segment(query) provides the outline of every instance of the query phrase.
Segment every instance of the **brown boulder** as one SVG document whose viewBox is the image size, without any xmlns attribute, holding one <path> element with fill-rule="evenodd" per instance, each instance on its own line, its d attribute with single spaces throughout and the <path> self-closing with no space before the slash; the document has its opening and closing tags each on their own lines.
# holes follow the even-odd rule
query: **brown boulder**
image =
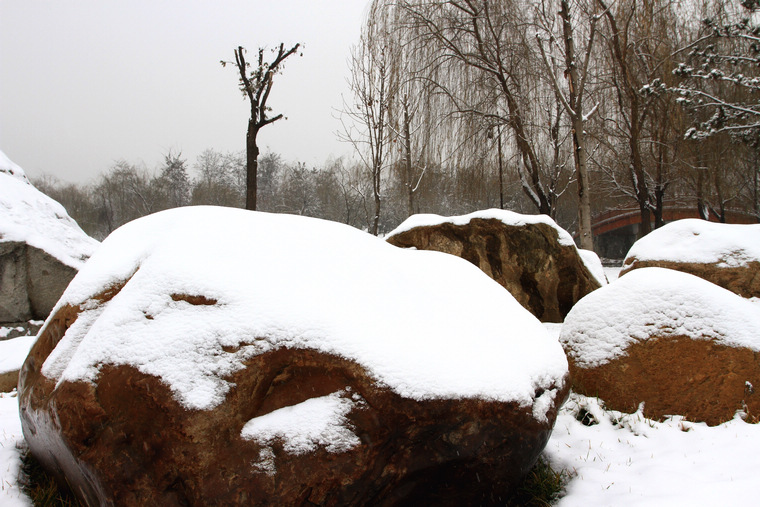
<svg viewBox="0 0 760 507">
<path fill-rule="evenodd" d="M 561 322 L 576 302 L 587 294 L 601 286 L 583 262 L 570 236 L 548 217 L 523 215 L 501 210 L 489 210 L 478 214 L 449 218 L 433 217 L 429 225 L 413 225 L 418 222 L 425 223 L 417 217 L 411 218 L 386 238 L 388 242 L 398 247 L 440 251 L 461 257 L 471 262 L 508 290 L 521 304 L 543 322 Z"/>
<path fill-rule="evenodd" d="M 760 297 L 760 225 L 750 224 L 726 224 L 714 223 L 696 219 L 686 219 L 670 223 L 652 232 L 635 243 L 626 256 L 620 276 L 636 269 L 648 267 L 661 267 L 680 271 L 697 276 L 733 292 L 745 298 Z"/>
<path fill-rule="evenodd" d="M 733 418 L 737 411 L 744 411 L 754 423 L 760 415 L 760 394 L 755 394 L 755 388 L 760 386 L 760 315 L 757 305 L 692 275 L 660 268 L 637 269 L 580 301 L 567 317 L 559 338 L 568 356 L 574 391 L 603 399 L 607 408 L 631 413 L 643 402 L 645 416 L 659 420 L 670 415 L 680 415 L 690 420 L 716 425 Z"/>
<path fill-rule="evenodd" d="M 536 333 L 519 339 L 504 334 L 503 315 L 481 315 L 462 298 L 456 300 L 477 330 L 482 321 L 501 336 L 486 341 L 493 354 L 469 353 L 480 346 L 482 330 L 471 336 L 374 336 L 374 328 L 394 329 L 362 312 L 355 289 L 368 283 L 352 267 L 348 257 L 316 270 L 304 256 L 302 266 L 275 264 L 289 252 L 305 252 L 333 260 L 350 239 L 352 254 L 384 270 L 368 287 L 382 301 L 388 300 L 384 281 L 418 275 L 432 265 L 425 279 L 432 285 L 439 269 L 466 275 L 466 289 L 486 293 L 480 304 L 493 314 L 510 296 L 469 265 L 438 255 L 423 259 L 355 230 L 310 219 L 205 208 L 183 208 L 141 219 L 113 234 L 72 283 L 55 314 L 48 319 L 21 371 L 19 401 L 23 431 L 31 452 L 89 505 L 407 505 L 423 503 L 450 505 L 503 503 L 536 459 L 548 440 L 557 412 L 569 389 L 564 355 L 536 320 L 514 302 L 511 327 Z M 425 394 L 426 375 L 407 370 L 406 360 L 427 342 L 434 352 L 409 361 L 419 370 L 434 367 L 441 357 L 480 358 L 475 366 L 447 361 L 448 374 L 433 378 L 434 389 Z M 445 314 L 405 321 L 415 329 L 437 329 L 437 319 L 457 323 L 455 313 L 438 291 L 427 294 Z M 278 320 L 275 301 L 287 301 L 285 316 L 298 322 L 316 305 L 321 309 L 310 318 L 333 319 L 278 338 L 291 323 Z M 461 373 L 474 366 L 474 372 L 490 371 L 494 382 L 447 394 L 453 377 L 470 386 L 471 375 Z M 273 237 L 234 235 L 233 246 L 216 243 L 220 223 L 238 230 L 269 230 Z M 338 341 L 320 333 L 320 328 L 339 333 L 346 320 L 359 323 Z M 161 292 L 185 284 L 205 288 L 209 295 Z M 402 293 L 425 307 L 423 293 L 412 287 Z M 344 270 L 357 287 L 333 286 Z M 194 260 L 208 240 L 219 246 L 206 252 L 214 256 Z M 399 318 L 405 303 L 392 301 L 388 310 Z M 115 279 L 101 271 L 114 261 Z M 523 377 L 509 373 L 531 363 Z M 399 350 L 390 350 L 381 342 L 398 343 Z M 446 350 L 464 340 L 466 349 Z M 507 354 L 509 340 L 521 343 Z M 292 275 L 280 279 L 280 267 Z M 262 242 L 273 248 L 255 250 Z"/>
</svg>

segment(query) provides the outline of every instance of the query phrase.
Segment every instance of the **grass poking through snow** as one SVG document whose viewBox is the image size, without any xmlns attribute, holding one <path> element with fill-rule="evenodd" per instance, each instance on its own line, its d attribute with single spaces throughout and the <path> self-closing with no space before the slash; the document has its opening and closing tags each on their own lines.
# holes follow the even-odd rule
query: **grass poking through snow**
<svg viewBox="0 0 760 507">
<path fill-rule="evenodd" d="M 34 457 L 27 451 L 22 455 L 22 470 L 24 477 L 22 484 L 22 489 L 30 498 L 36 507 L 82 507 L 77 499 L 67 491 L 60 488 L 53 477 L 48 474 Z"/>
</svg>

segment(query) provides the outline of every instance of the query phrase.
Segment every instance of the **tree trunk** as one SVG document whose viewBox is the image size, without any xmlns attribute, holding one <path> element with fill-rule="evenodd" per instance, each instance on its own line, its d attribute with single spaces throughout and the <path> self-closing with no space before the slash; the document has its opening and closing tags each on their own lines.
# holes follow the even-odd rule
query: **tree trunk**
<svg viewBox="0 0 760 507">
<path fill-rule="evenodd" d="M 501 128 L 497 125 L 497 135 L 498 157 L 499 184 L 500 209 L 504 210 L 504 192 L 503 169 L 503 156 L 502 149 Z"/>
<path fill-rule="evenodd" d="M 583 130 L 583 120 L 576 115 L 573 119 L 573 138 L 574 158 L 577 174 L 578 198 L 579 198 L 578 213 L 579 224 L 580 248 L 593 251 L 593 238 L 591 220 L 590 186 L 586 162 L 585 145 L 585 136 Z"/>
<path fill-rule="evenodd" d="M 702 167 L 698 167 L 697 170 L 697 193 L 696 191 L 698 213 L 700 218 L 704 220 L 709 220 L 709 208 L 705 200 L 704 192 L 705 174 L 705 169 Z M 701 158 L 700 156 L 699 162 L 701 162 Z"/>
<path fill-rule="evenodd" d="M 652 231 L 651 222 L 651 212 L 649 204 L 649 191 L 647 187 L 647 177 L 643 167 L 643 163 L 640 148 L 640 129 L 638 103 L 635 96 L 631 98 L 631 125 L 630 130 L 629 145 L 631 152 L 631 170 L 632 182 L 637 200 L 640 210 L 641 222 L 639 234 L 639 239 Z"/>
<path fill-rule="evenodd" d="M 254 120 L 249 120 L 246 141 L 246 153 L 247 157 L 246 166 L 246 201 L 245 210 L 257 210 L 257 174 L 259 150 L 257 144 L 257 139 L 258 129 Z"/>
<path fill-rule="evenodd" d="M 408 112 L 408 97 L 405 96 L 403 104 L 403 130 L 405 157 L 405 184 L 407 188 L 407 212 L 408 216 L 412 216 L 414 213 L 414 202 L 415 184 L 412 172 L 411 139 L 410 128 L 410 120 Z"/>
</svg>

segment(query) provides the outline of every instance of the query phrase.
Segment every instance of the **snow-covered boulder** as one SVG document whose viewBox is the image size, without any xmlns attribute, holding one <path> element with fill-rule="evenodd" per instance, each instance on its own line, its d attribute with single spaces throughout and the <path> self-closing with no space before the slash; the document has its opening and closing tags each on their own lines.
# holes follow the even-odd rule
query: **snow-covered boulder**
<svg viewBox="0 0 760 507">
<path fill-rule="evenodd" d="M 42 329 L 20 375 L 20 408 L 25 437 L 33 454 L 91 504 L 177 505 L 240 504 L 256 505 L 412 503 L 416 501 L 471 504 L 505 495 L 532 465 L 549 437 L 559 404 L 566 398 L 569 382 L 565 354 L 540 323 L 497 284 L 469 263 L 441 253 L 405 251 L 348 226 L 309 218 L 212 207 L 188 207 L 158 213 L 127 224 L 110 235 L 73 280 Z"/>
<path fill-rule="evenodd" d="M 446 217 L 429 214 L 413 215 L 387 236 L 388 242 L 398 247 L 440 251 L 458 256 L 470 261 L 508 290 L 523 306 L 544 322 L 562 322 L 566 314 L 579 299 L 603 284 L 588 270 L 571 236 L 546 215 L 524 215 L 505 210 L 491 209 L 462 216 Z"/>
<path fill-rule="evenodd" d="M 697 219 L 684 219 L 667 224 L 643 237 L 632 246 L 625 258 L 621 276 L 635 269 L 645 267 L 663 267 L 690 273 L 705 279 L 744 297 L 760 297 L 760 224 L 727 224 L 715 223 Z"/>
<path fill-rule="evenodd" d="M 0 151 L 0 323 L 21 322 L 32 318 L 45 319 L 70 281 L 84 262 L 97 247 L 98 242 L 86 235 L 60 204 L 39 191 L 30 184 L 21 168 L 9 160 L 5 154 Z"/>
<path fill-rule="evenodd" d="M 693 275 L 663 268 L 641 268 L 581 299 L 566 317 L 559 339 L 567 354 L 575 391 L 603 399 L 610 409 L 633 412 L 644 402 L 643 413 L 653 419 L 675 414 L 713 425 L 732 419 L 738 409 L 748 412 L 754 422 L 760 414 L 760 393 L 755 394 L 756 385 L 760 389 L 760 364 L 757 359 L 760 348 L 760 304 L 744 298 Z"/>
</svg>

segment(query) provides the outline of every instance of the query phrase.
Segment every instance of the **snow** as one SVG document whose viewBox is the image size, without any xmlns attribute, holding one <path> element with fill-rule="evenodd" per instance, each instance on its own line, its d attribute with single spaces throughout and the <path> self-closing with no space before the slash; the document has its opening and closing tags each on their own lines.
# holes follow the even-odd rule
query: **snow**
<svg viewBox="0 0 760 507">
<path fill-rule="evenodd" d="M 563 246 L 571 246 L 577 250 L 582 260 L 589 271 L 598 281 L 602 286 L 607 283 L 600 260 L 594 252 L 586 250 L 578 249 L 571 235 L 557 224 L 553 219 L 546 215 L 526 215 L 507 210 L 495 209 L 488 209 L 474 212 L 466 215 L 446 217 L 434 214 L 413 214 L 385 237 L 389 238 L 417 227 L 429 227 L 449 223 L 460 226 L 469 224 L 472 219 L 498 220 L 509 226 L 521 227 L 526 225 L 539 224 L 544 224 L 556 230 L 559 244 Z"/>
<path fill-rule="evenodd" d="M 46 252 L 68 266 L 78 269 L 97 247 L 98 242 L 85 234 L 74 220 L 70 218 L 63 206 L 36 189 L 28 181 L 22 170 L 7 158 L 4 153 L 0 152 L 0 242 L 10 241 L 23 242 Z"/>
<path fill-rule="evenodd" d="M 655 261 L 660 260 L 676 262 L 716 264 L 720 267 L 735 267 L 746 266 L 750 261 L 760 262 L 760 224 L 721 224 L 698 219 L 684 219 L 669 223 L 653 231 L 635 243 L 628 252 L 623 266 L 630 264 L 634 258 L 640 261 Z"/>
<path fill-rule="evenodd" d="M 579 248 L 578 252 L 584 264 L 590 273 L 602 286 L 607 285 L 608 281 L 605 275 L 605 270 L 599 257 L 595 252 L 588 250 Z"/>
<path fill-rule="evenodd" d="M 253 418 L 245 424 L 241 432 L 242 437 L 270 447 L 274 441 L 279 440 L 284 442 L 283 448 L 285 452 L 298 455 L 312 452 L 318 447 L 323 447 L 330 453 L 341 453 L 359 445 L 361 441 L 353 432 L 345 416 L 356 407 L 360 407 L 365 402 L 357 395 L 351 397 L 342 391 L 325 396 L 309 399 L 295 405 L 278 409 L 264 415 Z M 271 452 L 264 451 L 264 456 L 269 456 Z"/>
<path fill-rule="evenodd" d="M 0 151 L 0 174 L 4 174 L 9 175 L 18 179 L 21 181 L 29 183 L 25 173 L 22 168 L 9 159 L 6 154 Z"/>
<path fill-rule="evenodd" d="M 411 399 L 476 398 L 514 402 L 533 409 L 536 391 L 549 391 L 567 372 L 567 360 L 559 344 L 510 294 L 469 262 L 440 252 L 401 250 L 375 237 L 341 224 L 316 219 L 212 207 L 188 207 L 161 212 L 129 223 L 110 235 L 70 284 L 58 304 L 82 305 L 83 311 L 42 366 L 42 374 L 57 381 L 93 380 L 103 364 L 130 365 L 164 380 L 184 407 L 207 410 L 222 402 L 230 387 L 225 377 L 242 368 L 244 359 L 279 347 L 308 348 L 347 358 L 363 366 L 377 382 Z M 91 299 L 102 289 L 129 281 L 109 303 L 97 304 Z M 217 304 L 195 305 L 170 295 L 204 296 Z M 533 412 L 540 418 L 547 402 L 541 400 Z"/>
<path fill-rule="evenodd" d="M 24 445 L 23 437 L 18 412 L 18 403 L 15 391 L 13 394 L 0 393 L 0 504 L 4 507 L 29 507 L 33 505 L 31 500 L 22 492 L 19 479 L 21 466 L 21 449 Z"/>
<path fill-rule="evenodd" d="M 729 291 L 693 275 L 669 269 L 651 267 L 633 270 L 612 283 L 591 293 L 578 302 L 567 315 L 560 337 L 566 351 L 580 367 L 593 367 L 604 364 L 622 355 L 634 342 L 645 341 L 654 336 L 681 336 L 694 339 L 713 340 L 728 346 L 748 348 L 760 352 L 760 315 L 756 304 Z"/>
<path fill-rule="evenodd" d="M 509 226 L 523 226 L 531 224 L 544 224 L 554 228 L 557 232 L 559 243 L 564 246 L 576 246 L 572 236 L 565 230 L 557 225 L 555 221 L 546 215 L 529 215 L 521 214 L 507 210 L 495 209 L 488 209 L 474 212 L 466 215 L 446 217 L 434 214 L 420 214 L 412 215 L 387 235 L 388 238 L 417 227 L 426 227 L 439 225 L 445 223 L 451 223 L 455 225 L 466 225 L 473 219 L 491 219 L 498 220 Z"/>
<path fill-rule="evenodd" d="M 760 468 L 760 424 L 747 424 L 738 418 L 712 427 L 674 417 L 659 423 L 645 418 L 639 413 L 627 414 L 603 409 L 601 400 L 573 394 L 561 410 L 543 456 L 556 471 L 565 469 L 569 476 L 565 494 L 556 505 L 560 507 L 613 506 L 619 507 L 638 506 L 753 505 L 757 495 L 757 472 Z M 15 394 L 0 394 L 0 505 L 13 507 L 33 505 L 19 490 L 20 453 L 17 446 L 23 445 Z M 318 419 L 329 422 L 324 426 L 348 428 L 336 414 L 335 406 L 342 406 L 334 399 L 326 402 L 317 397 L 316 404 L 324 403 Z M 251 464 L 263 473 L 275 473 L 272 447 L 264 447 L 258 462 Z M 588 427 L 577 420 L 581 408 L 592 415 L 596 423 Z M 556 341 L 562 329 L 563 324 L 545 323 L 547 331 Z M 611 283 L 612 287 L 633 275 L 635 271 Z M 299 413 L 300 404 L 282 415 Z M 270 427 L 284 429 L 289 425 L 282 423 Z M 316 434 L 321 432 L 306 430 L 298 434 Z M 338 398 L 338 392 L 325 398 Z M 342 400 L 349 402 L 345 394 L 340 394 Z"/>
<path fill-rule="evenodd" d="M 20 369 L 37 337 L 35 336 L 23 336 L 17 338 L 0 341 L 0 374 L 18 370 Z"/>
<path fill-rule="evenodd" d="M 757 475 L 760 468 L 760 425 L 746 423 L 738 418 L 714 427 L 685 421 L 680 416 L 657 422 L 644 418 L 641 413 L 627 414 L 603 409 L 598 399 L 572 394 L 559 415 L 552 435 L 543 454 L 555 470 L 566 469 L 572 476 L 566 487 L 566 495 L 555 504 L 559 507 L 616 506 L 684 506 L 753 505 L 757 500 Z M 581 408 L 592 414 L 598 423 L 592 426 L 584 426 L 575 418 Z"/>
</svg>

